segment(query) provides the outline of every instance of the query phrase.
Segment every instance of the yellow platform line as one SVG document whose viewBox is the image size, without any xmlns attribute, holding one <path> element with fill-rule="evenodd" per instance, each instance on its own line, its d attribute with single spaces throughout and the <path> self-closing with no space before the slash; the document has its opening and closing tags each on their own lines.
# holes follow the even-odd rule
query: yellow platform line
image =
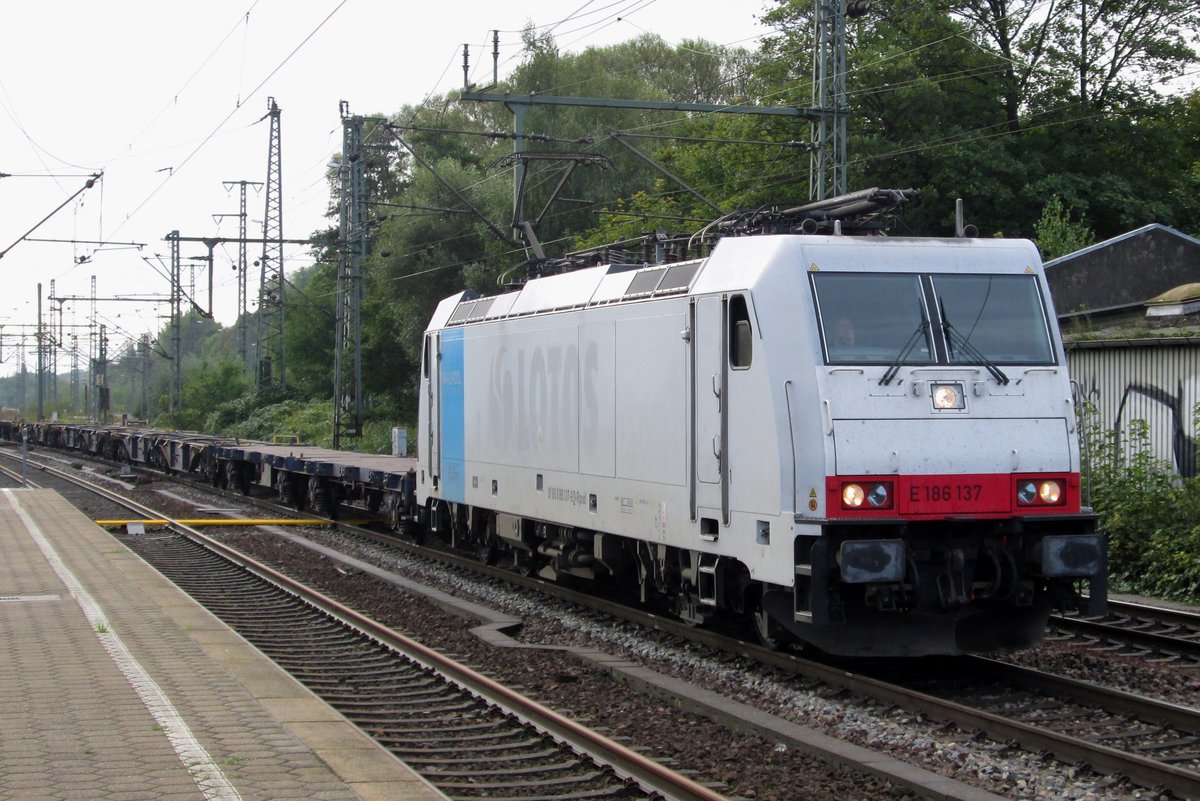
<svg viewBox="0 0 1200 801">
<path fill-rule="evenodd" d="M 140 523 L 146 525 L 167 525 L 173 523 L 195 526 L 212 525 L 226 526 L 289 525 L 328 525 L 331 521 L 323 519 L 245 519 L 223 518 L 206 518 L 202 519 L 178 519 L 174 520 L 160 519 L 140 519 L 120 520 L 100 519 L 93 521 L 100 526 L 123 526 L 132 523 Z M 368 520 L 344 520 L 339 522 L 355 525 L 361 525 Z"/>
</svg>

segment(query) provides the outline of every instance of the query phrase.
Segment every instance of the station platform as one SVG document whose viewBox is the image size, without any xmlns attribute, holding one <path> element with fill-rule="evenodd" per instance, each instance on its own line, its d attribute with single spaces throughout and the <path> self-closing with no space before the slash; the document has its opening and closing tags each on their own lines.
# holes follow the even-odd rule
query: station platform
<svg viewBox="0 0 1200 801">
<path fill-rule="evenodd" d="M 53 491 L 38 489 L 4 489 L 0 491 L 0 801 L 48 801 L 54 799 L 209 801 L 312 799 L 332 801 L 445 801 L 447 797 L 370 739 Z"/>
</svg>

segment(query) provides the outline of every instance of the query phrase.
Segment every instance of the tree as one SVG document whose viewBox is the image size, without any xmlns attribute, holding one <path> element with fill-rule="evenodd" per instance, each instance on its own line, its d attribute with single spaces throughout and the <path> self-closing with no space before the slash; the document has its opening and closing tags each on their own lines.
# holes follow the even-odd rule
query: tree
<svg viewBox="0 0 1200 801">
<path fill-rule="evenodd" d="M 287 318 L 285 345 L 288 356 L 288 384 L 304 397 L 333 397 L 332 357 L 335 341 L 337 261 L 320 261 L 291 276 L 286 290 Z"/>
<path fill-rule="evenodd" d="M 250 389 L 250 381 L 242 364 L 234 357 L 225 354 L 215 359 L 203 358 L 194 364 L 188 375 L 183 388 L 181 409 L 167 416 L 166 424 L 187 430 L 219 432 L 235 421 L 232 411 L 232 403 Z"/>
<path fill-rule="evenodd" d="M 955 0 L 947 5 L 950 12 L 971 24 L 969 35 L 980 47 L 994 54 L 1001 77 L 1003 103 L 1010 130 L 1017 132 L 1025 125 L 1021 116 L 1033 113 L 1061 116 L 1075 103 L 1092 111 L 1111 111 L 1153 97 L 1164 80 L 1178 75 L 1197 60 L 1195 32 L 1200 26 L 1200 6 L 1190 0 L 981 0 Z"/>
<path fill-rule="evenodd" d="M 1059 195 L 1053 195 L 1045 205 L 1041 216 L 1034 228 L 1035 239 L 1044 261 L 1049 261 L 1087 247 L 1096 242 L 1092 232 L 1083 221 L 1073 222 Z"/>
</svg>

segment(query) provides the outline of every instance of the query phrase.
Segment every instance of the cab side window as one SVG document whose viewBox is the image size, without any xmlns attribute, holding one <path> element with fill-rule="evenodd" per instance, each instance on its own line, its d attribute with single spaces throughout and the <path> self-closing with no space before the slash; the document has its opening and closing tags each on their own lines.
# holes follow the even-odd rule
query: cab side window
<svg viewBox="0 0 1200 801">
<path fill-rule="evenodd" d="M 735 295 L 729 301 L 729 344 L 730 366 L 734 369 L 747 369 L 751 366 L 753 346 L 753 333 L 747 304 L 743 295 Z"/>
</svg>

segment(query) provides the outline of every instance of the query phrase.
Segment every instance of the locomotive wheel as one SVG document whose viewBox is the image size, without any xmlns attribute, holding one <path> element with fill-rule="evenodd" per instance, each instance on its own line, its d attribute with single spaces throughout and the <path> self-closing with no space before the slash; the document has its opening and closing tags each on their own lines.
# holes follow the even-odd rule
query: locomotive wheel
<svg viewBox="0 0 1200 801">
<path fill-rule="evenodd" d="M 758 597 L 747 600 L 752 602 L 750 616 L 757 640 L 763 647 L 773 650 L 783 650 L 797 642 L 796 638 L 783 626 L 769 616 L 763 602 L 763 593 L 759 591 L 755 593 Z"/>
<path fill-rule="evenodd" d="M 771 619 L 760 603 L 757 603 L 751 616 L 758 642 L 764 647 L 776 651 L 782 650 L 787 643 L 781 628 L 775 621 Z"/>
<path fill-rule="evenodd" d="M 500 543 L 494 533 L 494 517 L 489 515 L 487 521 L 477 531 L 474 551 L 477 558 L 484 565 L 496 565 Z"/>
<path fill-rule="evenodd" d="M 480 562 L 485 565 L 495 565 L 498 551 L 495 539 L 487 534 L 481 541 L 476 544 L 475 553 Z"/>
<path fill-rule="evenodd" d="M 699 612 L 699 600 L 696 594 L 686 582 L 682 587 L 678 588 L 672 596 L 670 606 L 672 614 L 677 617 L 687 626 L 694 627 L 702 625 L 704 621 L 703 617 Z"/>
</svg>

